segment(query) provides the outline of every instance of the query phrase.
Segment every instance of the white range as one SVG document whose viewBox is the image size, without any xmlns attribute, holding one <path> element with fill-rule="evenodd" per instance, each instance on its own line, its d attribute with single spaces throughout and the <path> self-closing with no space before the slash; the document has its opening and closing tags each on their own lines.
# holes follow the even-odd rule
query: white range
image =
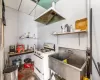
<svg viewBox="0 0 100 80">
<path fill-rule="evenodd" d="M 48 62 L 49 58 L 48 56 L 55 53 L 55 45 L 50 43 L 45 43 L 43 49 L 37 50 L 35 51 L 34 55 L 33 59 L 34 57 L 34 65 L 35 67 L 34 71 L 40 79 L 41 80 L 48 80 L 50 77 L 50 73 L 49 64 L 49 60 Z"/>
</svg>

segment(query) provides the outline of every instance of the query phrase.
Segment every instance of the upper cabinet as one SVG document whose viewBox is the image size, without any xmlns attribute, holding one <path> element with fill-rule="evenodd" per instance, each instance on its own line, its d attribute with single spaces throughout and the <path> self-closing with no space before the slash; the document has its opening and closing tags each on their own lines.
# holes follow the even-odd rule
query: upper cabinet
<svg viewBox="0 0 100 80">
<path fill-rule="evenodd" d="M 0 0 L 0 18 L 2 18 L 2 0 Z"/>
</svg>

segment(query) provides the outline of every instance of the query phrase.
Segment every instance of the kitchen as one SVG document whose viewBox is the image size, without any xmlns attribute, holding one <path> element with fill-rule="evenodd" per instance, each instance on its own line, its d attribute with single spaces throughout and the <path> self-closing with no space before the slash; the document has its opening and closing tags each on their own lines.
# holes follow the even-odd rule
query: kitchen
<svg viewBox="0 0 100 80">
<path fill-rule="evenodd" d="M 4 63 L 5 65 L 9 63 L 12 64 L 7 60 L 10 59 L 10 61 L 20 57 L 22 60 L 22 64 L 24 64 L 24 60 L 27 58 L 31 58 L 34 63 L 34 71 L 36 74 L 40 79 L 41 80 L 53 80 L 48 78 L 50 78 L 49 69 L 49 64 L 48 62 L 49 58 L 48 56 L 58 52 L 61 51 L 62 48 L 70 49 L 79 56 L 86 59 L 86 51 L 89 46 L 90 48 L 89 39 L 89 34 L 87 30 L 79 31 L 81 30 L 75 30 L 75 25 L 77 20 L 85 19 L 86 18 L 88 19 L 89 14 L 88 7 L 89 9 L 89 4 L 87 0 L 47 0 L 40 0 L 40 1 L 37 6 L 35 1 L 39 1 L 37 0 L 4 0 L 5 4 L 5 14 L 6 26 L 4 26 L 4 54 L 5 52 L 4 59 Z M 64 19 L 60 21 L 51 23 L 47 22 L 44 24 L 40 23 L 41 21 L 40 19 L 40 22 L 37 22 L 36 18 L 39 16 L 51 7 L 53 1 L 55 2 L 55 6 L 53 3 L 53 8 L 55 8 L 57 12 L 61 13 L 60 18 L 62 15 Z M 21 47 L 24 45 L 21 44 L 25 44 L 23 48 L 28 51 L 24 52 L 23 50 L 21 55 L 19 51 L 19 53 L 15 55 L 14 53 L 12 54 L 8 54 L 9 52 L 9 48 L 12 44 L 13 45 Z M 64 76 L 58 72 L 60 76 L 67 79 L 66 76 L 68 77 L 68 80 L 72 80 L 76 78 L 78 80 L 80 80 L 80 77 L 77 78 L 73 76 L 73 78 L 70 77 L 72 75 Z M 64 26 L 71 27 L 71 29 L 72 30 L 68 31 L 68 28 L 64 30 Z M 43 52 L 42 52 L 39 50 L 43 48 L 47 48 L 47 52 L 43 50 Z M 51 74 L 55 72 L 50 71 Z M 48 48 L 51 49 L 49 52 Z M 43 58 L 44 61 L 40 60 Z M 67 61 L 68 60 L 65 60 L 65 64 Z M 41 58 L 39 58 L 35 57 L 37 56 Z M 49 17 L 52 18 L 52 17 L 53 16 Z M 49 21 L 51 20 L 46 20 Z M 46 53 L 48 54 L 43 54 Z M 72 74 L 73 75 L 76 73 Z M 85 77 L 87 76 L 82 76 Z M 85 79 L 88 80 L 90 79 Z M 29 50 L 30 48 L 30 52 Z"/>
</svg>

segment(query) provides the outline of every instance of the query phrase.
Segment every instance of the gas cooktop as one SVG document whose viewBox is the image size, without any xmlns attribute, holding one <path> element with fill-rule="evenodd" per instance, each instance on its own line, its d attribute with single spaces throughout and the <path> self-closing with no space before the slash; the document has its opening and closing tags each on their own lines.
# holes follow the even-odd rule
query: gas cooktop
<svg viewBox="0 0 100 80">
<path fill-rule="evenodd" d="M 55 51 L 55 44 L 49 43 L 44 43 L 43 48 L 37 49 L 37 51 L 39 51 L 43 53 L 53 51 Z"/>
<path fill-rule="evenodd" d="M 52 51 L 49 49 L 41 49 L 40 51 L 43 53 Z"/>
</svg>

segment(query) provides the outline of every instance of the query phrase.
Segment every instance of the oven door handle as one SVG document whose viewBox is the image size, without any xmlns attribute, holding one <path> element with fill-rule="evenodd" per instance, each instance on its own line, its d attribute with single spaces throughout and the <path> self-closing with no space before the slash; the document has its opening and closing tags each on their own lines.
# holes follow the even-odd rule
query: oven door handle
<svg viewBox="0 0 100 80">
<path fill-rule="evenodd" d="M 36 67 L 35 67 L 40 74 L 42 72 Z"/>
<path fill-rule="evenodd" d="M 43 59 L 43 58 L 35 54 L 34 53 L 35 56 L 41 59 Z"/>
<path fill-rule="evenodd" d="M 40 70 L 35 66 L 34 66 L 39 73 L 43 75 L 45 74 L 42 74 Z"/>
</svg>

